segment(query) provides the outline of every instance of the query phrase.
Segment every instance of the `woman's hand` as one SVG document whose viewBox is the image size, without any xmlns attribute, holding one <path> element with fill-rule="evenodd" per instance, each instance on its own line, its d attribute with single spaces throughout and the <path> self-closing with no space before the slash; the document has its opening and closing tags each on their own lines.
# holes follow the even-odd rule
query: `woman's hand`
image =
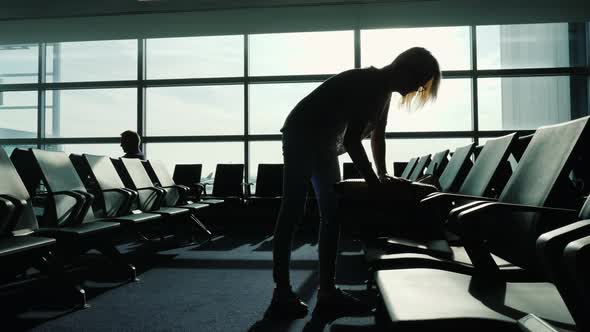
<svg viewBox="0 0 590 332">
<path fill-rule="evenodd" d="M 378 176 L 380 183 L 384 184 L 393 183 L 410 183 L 413 182 L 404 178 L 390 176 L 389 174 L 385 173 L 386 174 L 381 174 Z"/>
</svg>

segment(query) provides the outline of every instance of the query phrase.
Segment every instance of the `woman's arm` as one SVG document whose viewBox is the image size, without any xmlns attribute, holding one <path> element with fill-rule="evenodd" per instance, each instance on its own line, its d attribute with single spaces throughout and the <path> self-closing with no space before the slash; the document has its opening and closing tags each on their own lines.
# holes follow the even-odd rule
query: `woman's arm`
<svg viewBox="0 0 590 332">
<path fill-rule="evenodd" d="M 385 158 L 386 150 L 385 135 L 389 106 L 389 100 L 386 104 L 381 117 L 375 128 L 372 132 L 371 137 L 371 146 L 373 157 L 377 171 L 377 174 L 379 178 L 387 176 L 387 171 L 386 167 Z"/>
<path fill-rule="evenodd" d="M 357 120 L 358 121 L 352 121 L 348 124 L 346 132 L 343 139 L 343 144 L 354 164 L 356 166 L 360 173 L 370 186 L 378 185 L 380 181 L 373 170 L 371 166 L 364 148 L 361 143 L 363 130 L 366 122 Z"/>
</svg>

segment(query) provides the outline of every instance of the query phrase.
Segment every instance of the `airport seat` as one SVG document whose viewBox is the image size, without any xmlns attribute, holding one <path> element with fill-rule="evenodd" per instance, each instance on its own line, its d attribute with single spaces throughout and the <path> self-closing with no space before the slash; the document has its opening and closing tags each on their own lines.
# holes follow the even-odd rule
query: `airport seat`
<svg viewBox="0 0 590 332">
<path fill-rule="evenodd" d="M 438 178 L 443 172 L 448 163 L 448 159 L 447 158 L 450 150 L 448 149 L 435 153 L 427 167 L 424 173 L 426 175 L 430 175 Z"/>
<path fill-rule="evenodd" d="M 231 204 L 232 207 L 240 206 L 244 198 L 244 164 L 217 164 L 215 174 L 213 185 L 212 193 L 203 196 L 203 199 L 222 199 L 227 203 Z"/>
<path fill-rule="evenodd" d="M 76 164 L 84 168 L 89 175 L 98 186 L 97 194 L 104 212 L 103 217 L 112 218 L 128 227 L 135 227 L 135 225 L 158 220 L 162 217 L 156 214 L 142 212 L 139 210 L 134 210 L 134 204 L 137 197 L 137 193 L 130 189 L 125 187 L 112 163 L 108 157 L 87 154 L 81 155 L 70 154 L 70 160 L 76 160 Z"/>
<path fill-rule="evenodd" d="M 561 216 L 560 220 L 575 221 L 575 212 L 579 207 L 571 205 L 577 203 L 576 193 L 562 189 L 569 180 L 568 175 L 574 158 L 581 155 L 588 138 L 588 117 L 557 125 L 541 127 L 536 132 L 521 159 L 516 170 L 497 201 L 476 201 L 465 206 L 454 209 L 448 216 L 447 227 L 453 231 L 453 226 L 460 217 L 467 214 L 476 215 L 486 219 L 493 225 L 492 215 L 496 214 L 497 223 L 502 222 L 498 228 L 489 227 L 488 232 L 496 232 L 500 233 L 521 227 L 518 222 L 507 223 L 512 218 L 512 214 L 537 218 Z M 478 257 L 470 253 L 467 247 L 452 247 L 450 251 L 453 255 L 446 257 L 424 247 L 428 244 L 417 242 L 413 245 L 423 247 L 414 251 L 428 254 L 386 255 L 373 254 L 371 266 L 375 269 L 391 269 L 408 263 L 419 266 L 427 266 L 432 263 L 439 265 L 456 266 L 458 262 L 464 267 L 473 268 L 474 262 Z M 525 261 L 527 247 L 520 248 L 523 257 L 513 253 L 503 253 L 501 248 L 503 244 L 508 248 L 519 248 L 518 243 L 510 243 L 508 238 L 503 240 L 494 253 L 496 257 L 494 264 L 499 263 L 504 264 L 506 274 L 527 276 L 517 267 L 531 263 Z M 409 243 L 396 244 L 395 251 L 411 251 Z M 580 218 L 586 218 L 587 209 L 581 209 Z M 509 264 L 505 264 L 506 256 L 511 257 Z M 526 238 L 512 239 L 525 242 Z"/>
<path fill-rule="evenodd" d="M 388 236 L 367 244 L 367 260 L 371 264 L 385 253 L 412 252 L 426 252 L 444 258 L 452 258 L 453 253 L 441 227 L 443 222 L 450 210 L 459 206 L 488 195 L 500 164 L 507 159 L 511 148 L 516 139 L 516 134 L 511 134 L 494 139 L 488 140 L 462 184 L 458 193 L 449 193 L 441 192 L 431 194 L 419 203 L 417 209 L 418 213 L 414 216 L 414 220 L 405 221 L 412 228 L 418 230 L 421 234 L 405 234 L 401 237 Z M 470 148 L 467 146 L 454 155 L 446 169 L 450 174 L 457 175 L 459 171 L 467 162 Z M 440 179 L 451 182 L 444 172 Z M 454 163 L 455 158 L 462 163 Z"/>
<path fill-rule="evenodd" d="M 76 300 L 82 307 L 86 306 L 85 292 L 81 287 L 64 276 L 64 267 L 56 261 L 51 253 L 55 250 L 57 242 L 55 238 L 50 237 L 40 231 L 38 221 L 34 213 L 31 197 L 13 164 L 4 149 L 0 149 L 0 190 L 0 201 L 5 211 L 10 210 L 8 214 L 0 214 L 2 221 L 0 225 L 0 264 L 2 268 L 1 275 L 6 276 L 12 273 L 21 273 L 30 267 L 35 267 L 51 280 L 53 286 L 66 286 L 67 291 L 73 291 L 71 295 L 76 296 Z M 63 296 L 70 295 L 66 291 Z"/>
<path fill-rule="evenodd" d="M 478 330 L 514 330 L 519 327 L 517 322 L 529 313 L 555 323 L 566 330 L 575 330 L 581 316 L 573 310 L 577 303 L 564 290 L 575 284 L 563 276 L 568 275 L 562 255 L 571 242 L 590 235 L 590 222 L 586 220 L 572 223 L 571 212 L 563 209 L 504 204 L 502 208 L 480 212 L 465 211 L 461 213 L 453 225 L 463 234 L 469 245 L 469 253 L 474 265 L 472 271 L 428 266 L 408 266 L 377 272 L 377 283 L 383 299 L 381 314 L 388 315 L 392 327 L 409 330 L 452 328 L 457 331 Z M 501 274 L 492 257 L 493 252 L 511 262 L 519 262 L 519 266 L 536 276 L 535 280 L 511 279 L 511 275 Z M 588 214 L 587 209 L 581 209 L 580 217 Z"/>
<path fill-rule="evenodd" d="M 168 225 L 187 225 L 191 228 L 190 232 L 195 235 L 196 230 L 203 231 L 211 238 L 211 232 L 193 215 L 194 211 L 206 207 L 207 205 L 200 204 L 193 207 L 183 207 L 167 206 L 168 202 L 166 200 L 167 190 L 155 186 L 142 162 L 138 159 L 122 158 L 117 159 L 111 159 L 115 168 L 119 169 L 118 173 L 123 174 L 130 184 L 132 189 L 138 192 L 138 208 L 142 211 L 161 215 L 168 220 Z"/>
<path fill-rule="evenodd" d="M 217 200 L 213 199 L 203 200 L 201 196 L 206 194 L 205 185 L 201 182 L 202 164 L 176 164 L 174 170 L 172 178 L 174 183 L 185 186 L 189 188 L 187 195 L 188 199 L 195 202 L 204 203 L 212 205 L 222 204 L 223 200 Z"/>
<path fill-rule="evenodd" d="M 268 220 L 270 224 L 274 224 L 281 204 L 283 188 L 283 174 L 284 164 L 261 164 L 258 165 L 255 188 L 255 192 L 251 195 L 246 194 L 246 205 L 245 214 L 249 217 L 258 220 Z"/>
<path fill-rule="evenodd" d="M 120 232 L 120 222 L 112 218 L 100 218 L 96 217 L 92 208 L 94 196 L 88 193 L 84 185 L 67 154 L 60 152 L 31 149 L 29 150 L 14 150 L 11 159 L 17 160 L 19 165 L 26 168 L 18 169 L 21 175 L 28 169 L 39 169 L 34 174 L 40 175 L 46 192 L 36 193 L 45 197 L 46 202 L 39 229 L 36 233 L 56 238 L 58 251 L 65 259 L 69 260 L 91 249 L 96 249 L 129 274 L 130 280 L 137 280 L 135 267 L 127 262 L 125 258 L 114 245 L 113 240 L 114 235 Z M 35 162 L 26 166 L 23 161 Z"/>
<path fill-rule="evenodd" d="M 414 168 L 408 177 L 408 180 L 415 181 L 416 181 L 424 175 L 424 172 L 431 160 L 431 154 L 427 154 L 419 157 Z"/>
<path fill-rule="evenodd" d="M 408 162 L 401 175 L 399 176 L 402 178 L 408 179 L 415 167 L 418 161 L 418 157 L 412 157 Z"/>
</svg>

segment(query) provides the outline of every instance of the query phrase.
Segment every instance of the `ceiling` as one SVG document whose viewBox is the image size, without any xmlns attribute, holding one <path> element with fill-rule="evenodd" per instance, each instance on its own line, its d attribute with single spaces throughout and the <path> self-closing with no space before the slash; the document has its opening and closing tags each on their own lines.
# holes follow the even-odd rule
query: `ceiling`
<svg viewBox="0 0 590 332">
<path fill-rule="evenodd" d="M 201 11 L 248 8 L 260 8 L 306 6 L 384 3 L 431 2 L 436 2 L 442 0 L 93 0 L 11 0 L 7 1 L 3 0 L 0 3 L 0 19 L 19 19 L 65 17 L 111 15 L 187 11 Z"/>
</svg>

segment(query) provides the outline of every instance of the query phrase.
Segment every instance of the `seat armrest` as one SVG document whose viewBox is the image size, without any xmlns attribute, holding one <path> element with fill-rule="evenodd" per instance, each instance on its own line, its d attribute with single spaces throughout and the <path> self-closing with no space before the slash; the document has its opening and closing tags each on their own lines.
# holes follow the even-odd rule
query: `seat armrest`
<svg viewBox="0 0 590 332">
<path fill-rule="evenodd" d="M 27 204 L 26 200 L 19 199 L 13 196 L 6 194 L 0 194 L 0 198 L 4 199 L 7 202 L 3 203 L 5 211 L 10 214 L 10 219 L 4 219 L 3 217 L 2 225 L 5 225 L 7 229 L 13 229 L 16 225 L 21 215 Z M 0 226 L 0 234 L 3 227 Z"/>
<path fill-rule="evenodd" d="M 443 224 L 452 210 L 456 208 L 475 201 L 495 201 L 495 199 L 476 196 L 448 193 L 433 193 L 420 201 L 418 206 L 420 213 L 425 214 L 422 218 L 427 218 L 431 220 L 436 220 Z"/>
<path fill-rule="evenodd" d="M 166 193 L 165 189 L 154 187 L 144 187 L 142 188 L 137 188 L 137 192 L 145 191 L 149 191 L 153 192 L 156 196 L 155 201 L 153 205 L 151 210 L 155 210 L 160 208 L 161 207 L 165 197 Z"/>
<path fill-rule="evenodd" d="M 556 332 L 558 331 L 542 319 L 538 317 L 533 314 L 529 314 L 524 317 L 518 320 L 518 325 L 521 330 L 525 332 Z"/>
<path fill-rule="evenodd" d="M 515 213 L 532 213 L 539 216 L 554 217 L 550 220 L 557 226 L 563 225 L 577 219 L 578 212 L 576 210 L 560 208 L 544 207 L 498 202 L 484 202 L 462 211 L 453 216 L 453 218 L 448 220 L 447 224 L 451 230 L 467 233 L 471 236 L 482 237 L 487 233 L 483 224 L 477 221 L 484 218 L 493 218 L 495 223 L 501 223 L 510 222 L 510 216 Z"/>
<path fill-rule="evenodd" d="M 78 224 L 82 222 L 84 215 L 82 213 L 85 207 L 86 196 L 78 192 L 74 191 L 57 191 L 53 192 L 49 192 L 39 193 L 40 195 L 61 196 L 68 196 L 73 198 L 77 201 L 72 209 L 72 212 L 65 223 L 65 225 L 70 226 Z"/>
<path fill-rule="evenodd" d="M 103 193 L 113 192 L 118 194 L 123 197 L 124 201 L 119 207 L 116 214 L 118 216 L 126 215 L 131 213 L 132 207 L 134 201 L 137 196 L 136 192 L 129 190 L 125 188 L 114 188 L 110 189 L 102 190 Z"/>
<path fill-rule="evenodd" d="M 12 224 L 13 224 L 13 220 L 18 219 L 15 215 L 16 206 L 9 200 L 2 197 L 0 197 L 0 236 L 4 235 L 7 229 L 10 229 Z"/>
</svg>

